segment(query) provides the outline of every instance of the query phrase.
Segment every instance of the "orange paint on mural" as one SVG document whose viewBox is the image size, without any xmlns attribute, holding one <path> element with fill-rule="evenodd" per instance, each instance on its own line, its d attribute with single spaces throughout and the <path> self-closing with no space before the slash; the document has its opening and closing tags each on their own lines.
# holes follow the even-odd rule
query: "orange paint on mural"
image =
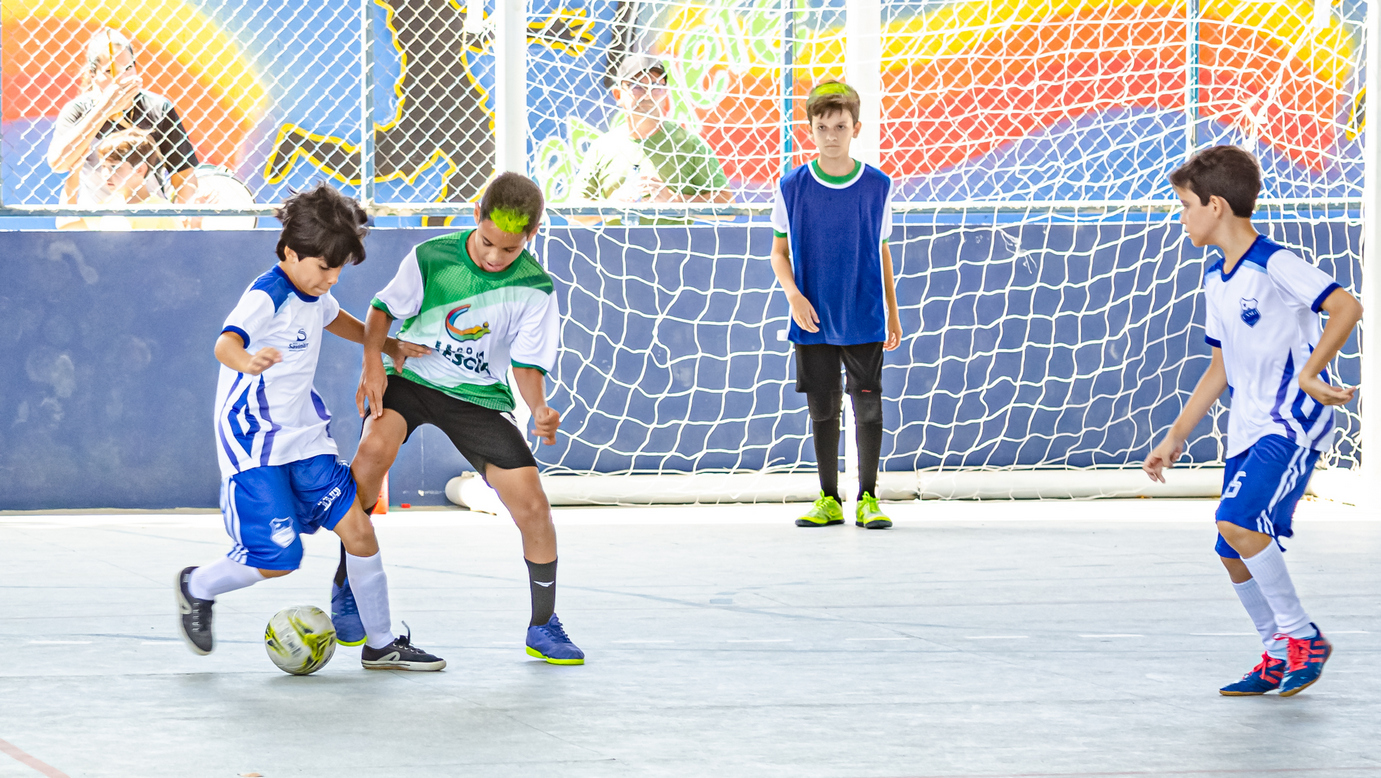
<svg viewBox="0 0 1381 778">
<path fill-rule="evenodd" d="M 1028 136 L 1097 112 L 1131 108 L 1183 112 L 1186 104 L 1186 30 L 1182 7 L 1120 6 L 1013 26 L 959 55 L 921 59 L 900 55 L 883 74 L 883 167 L 890 172 L 927 173 L 958 165 Z M 1306 62 L 1272 39 L 1240 26 L 1207 20 L 1201 25 L 1201 116 L 1243 126 L 1243 107 L 1265 101 L 1282 66 L 1286 69 L 1265 121 L 1254 127 L 1257 135 L 1299 165 L 1320 169 L 1336 141 L 1336 121 L 1346 96 L 1320 78 Z M 758 181 L 772 181 L 779 169 L 779 71 L 758 68 L 747 74 L 722 71 L 729 79 L 726 99 L 701 115 L 702 134 L 724 161 L 728 175 Z M 803 109 L 806 84 L 798 84 L 794 136 L 798 164 L 811 156 Z"/>
<path fill-rule="evenodd" d="M 3 78 L 4 120 L 55 118 L 65 104 L 79 94 L 86 42 L 100 27 L 90 22 L 50 18 L 25 18 L 7 23 L 2 68 Z M 234 167 L 243 142 L 254 126 L 239 106 L 218 99 L 209 82 L 201 80 L 154 41 L 135 40 L 134 47 L 146 89 L 169 98 L 177 108 L 201 160 Z"/>
</svg>

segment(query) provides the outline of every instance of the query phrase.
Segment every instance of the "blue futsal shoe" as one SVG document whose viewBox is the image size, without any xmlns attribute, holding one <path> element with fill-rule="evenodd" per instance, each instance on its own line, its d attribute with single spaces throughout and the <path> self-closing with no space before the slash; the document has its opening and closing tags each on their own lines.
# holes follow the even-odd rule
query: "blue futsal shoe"
<svg viewBox="0 0 1381 778">
<path fill-rule="evenodd" d="M 1316 637 L 1303 639 L 1289 638 L 1287 667 L 1280 689 L 1280 696 L 1292 696 L 1300 692 L 1317 681 L 1321 674 L 1324 665 L 1331 655 L 1332 645 L 1322 634 L 1315 625 L 1311 623 L 1316 632 Z"/>
<path fill-rule="evenodd" d="M 1227 696 L 1255 696 L 1264 694 L 1280 687 L 1287 662 L 1263 653 L 1261 662 L 1240 680 L 1220 689 L 1220 694 Z"/>
<path fill-rule="evenodd" d="M 526 653 L 531 656 L 543 659 L 549 663 L 564 665 L 579 665 L 584 663 L 584 653 L 574 645 L 566 634 L 557 616 L 554 613 L 546 624 L 528 627 L 526 641 Z"/>
<path fill-rule="evenodd" d="M 346 646 L 358 646 L 365 643 L 367 637 L 348 578 L 339 586 L 333 582 L 331 593 L 332 620 L 337 636 L 337 643 Z"/>
</svg>

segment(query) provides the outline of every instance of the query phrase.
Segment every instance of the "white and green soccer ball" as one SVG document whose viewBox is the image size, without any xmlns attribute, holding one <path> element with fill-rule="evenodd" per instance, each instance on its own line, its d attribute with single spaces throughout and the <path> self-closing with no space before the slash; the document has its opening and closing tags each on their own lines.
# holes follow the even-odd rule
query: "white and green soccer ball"
<svg viewBox="0 0 1381 778">
<path fill-rule="evenodd" d="M 335 629 L 330 617 L 318 607 L 306 605 L 287 608 L 278 612 L 268 621 L 264 639 L 268 656 L 279 669 L 294 675 L 308 675 L 325 666 L 333 656 L 337 642 Z"/>
</svg>

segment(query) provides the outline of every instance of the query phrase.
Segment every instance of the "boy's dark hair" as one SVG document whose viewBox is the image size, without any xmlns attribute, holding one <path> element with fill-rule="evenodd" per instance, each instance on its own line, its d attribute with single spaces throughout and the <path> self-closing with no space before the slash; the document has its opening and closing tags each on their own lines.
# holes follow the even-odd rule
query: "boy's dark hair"
<svg viewBox="0 0 1381 778">
<path fill-rule="evenodd" d="M 1234 215 L 1245 219 L 1252 215 L 1262 180 L 1260 168 L 1255 156 L 1241 148 L 1229 145 L 1221 145 L 1205 149 L 1195 154 L 1185 163 L 1170 174 L 1169 179 L 1173 186 L 1191 191 L 1198 196 L 1202 205 L 1208 205 L 1212 196 L 1222 197 L 1229 205 Z"/>
<path fill-rule="evenodd" d="M 486 188 L 480 202 L 480 221 L 491 220 L 500 230 L 513 234 L 531 235 L 535 231 L 544 210 L 544 198 L 540 187 L 532 180 L 518 173 L 506 172 L 495 178 Z"/>
<path fill-rule="evenodd" d="M 141 164 L 145 164 L 150 174 L 163 166 L 163 158 L 148 132 L 137 129 L 129 129 L 110 134 L 98 144 L 96 151 L 99 158 L 104 161 L 115 162 L 128 162 L 133 168 Z"/>
<path fill-rule="evenodd" d="M 365 260 L 364 236 L 368 233 L 366 226 L 367 216 L 356 200 L 345 196 L 328 184 L 323 182 L 301 192 L 295 192 L 275 211 L 275 215 L 282 223 L 282 230 L 276 251 L 280 261 L 285 260 L 284 248 L 291 248 L 301 257 L 321 257 L 329 267 L 336 268 L 348 263 L 356 265 Z"/>
<path fill-rule="evenodd" d="M 808 124 L 817 116 L 827 115 L 836 112 L 848 112 L 856 125 L 859 121 L 861 102 L 858 92 L 852 87 L 838 80 L 830 79 L 818 84 L 810 91 L 806 105 L 806 116 Z"/>
</svg>

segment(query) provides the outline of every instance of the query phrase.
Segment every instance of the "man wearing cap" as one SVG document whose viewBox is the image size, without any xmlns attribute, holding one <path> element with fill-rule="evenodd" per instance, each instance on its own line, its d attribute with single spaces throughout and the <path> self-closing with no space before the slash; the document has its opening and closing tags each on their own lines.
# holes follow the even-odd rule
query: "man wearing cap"
<svg viewBox="0 0 1381 778">
<path fill-rule="evenodd" d="M 669 104 L 665 66 L 660 60 L 644 54 L 629 54 L 619 66 L 612 92 L 621 114 L 612 121 L 610 130 L 591 144 L 583 161 L 574 192 L 577 198 L 627 203 L 640 202 L 726 203 L 733 199 L 722 166 L 706 142 L 680 125 L 665 119 Z"/>
</svg>

